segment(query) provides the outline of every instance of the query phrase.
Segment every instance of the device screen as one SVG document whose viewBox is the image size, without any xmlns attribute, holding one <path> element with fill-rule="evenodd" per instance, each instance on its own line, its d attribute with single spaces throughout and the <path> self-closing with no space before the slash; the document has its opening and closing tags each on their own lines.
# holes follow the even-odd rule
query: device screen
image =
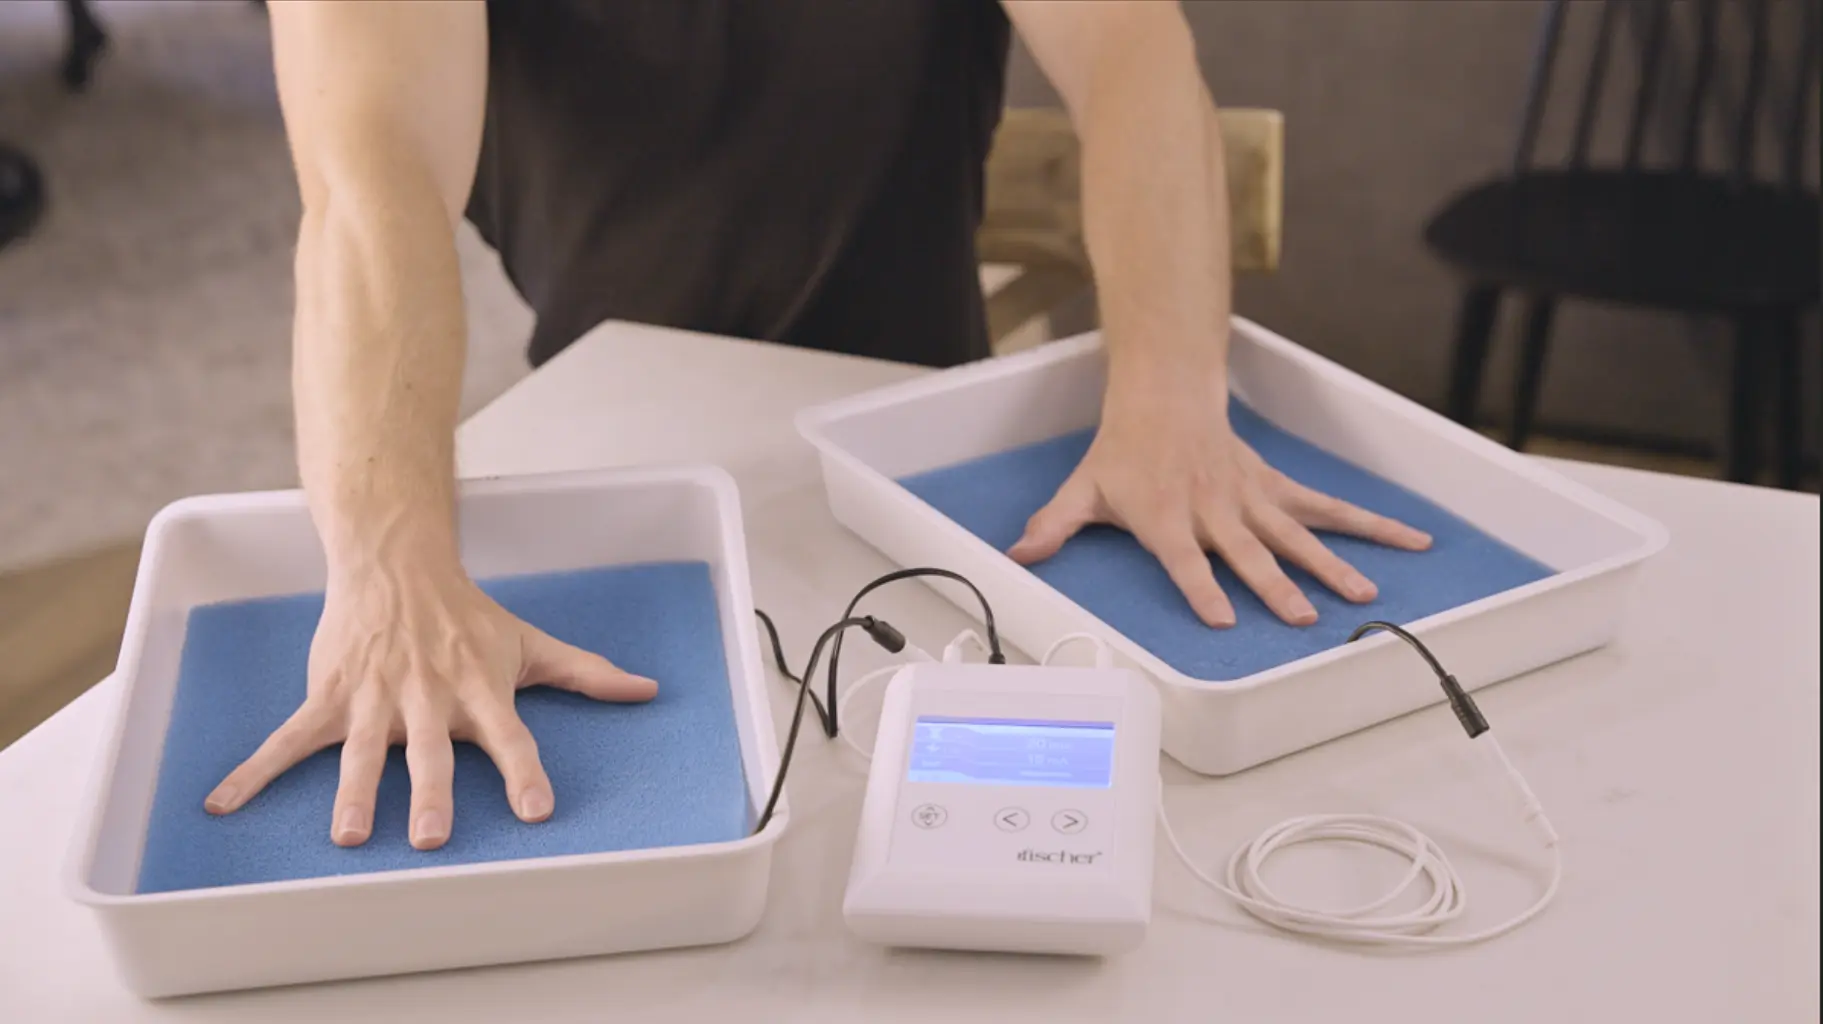
<svg viewBox="0 0 1823 1024">
<path fill-rule="evenodd" d="M 1115 731 L 1112 723 L 922 716 L 915 720 L 907 781 L 1059 786 L 1082 788 L 1109 788 L 1111 781 Z"/>
</svg>

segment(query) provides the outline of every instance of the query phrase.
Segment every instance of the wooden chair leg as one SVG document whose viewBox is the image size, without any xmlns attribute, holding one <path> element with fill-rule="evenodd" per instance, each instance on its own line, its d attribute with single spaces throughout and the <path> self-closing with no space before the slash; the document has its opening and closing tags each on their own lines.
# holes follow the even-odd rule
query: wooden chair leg
<svg viewBox="0 0 1823 1024">
<path fill-rule="evenodd" d="M 1804 451 L 1803 422 L 1803 377 L 1801 335 L 1796 317 L 1788 313 L 1778 316 L 1772 323 L 1771 348 L 1775 354 L 1778 380 L 1776 401 L 1777 467 L 1778 487 L 1795 491 L 1801 482 Z"/>
<path fill-rule="evenodd" d="M 1481 382 L 1498 310 L 1500 295 L 1499 288 L 1488 285 L 1474 285 L 1465 290 L 1459 309 L 1449 390 L 1446 401 L 1446 413 L 1453 421 L 1473 428 L 1477 414 Z"/>
<path fill-rule="evenodd" d="M 1727 479 L 1740 483 L 1753 483 L 1758 479 L 1760 467 L 1760 438 L 1764 408 L 1762 388 L 1762 347 L 1768 338 L 1760 322 L 1755 317 L 1741 316 L 1736 319 L 1726 470 Z"/>
<path fill-rule="evenodd" d="M 1532 430 L 1548 348 L 1556 300 L 1554 296 L 1538 295 L 1531 298 L 1528 304 L 1519 371 L 1516 386 L 1509 441 L 1510 446 L 1516 450 L 1522 450 Z"/>
</svg>

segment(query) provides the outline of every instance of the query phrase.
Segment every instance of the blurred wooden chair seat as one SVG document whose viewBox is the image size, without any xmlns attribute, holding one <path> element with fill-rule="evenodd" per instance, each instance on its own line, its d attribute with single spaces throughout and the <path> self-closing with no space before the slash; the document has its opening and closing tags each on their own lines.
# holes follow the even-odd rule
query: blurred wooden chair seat
<svg viewBox="0 0 1823 1024">
<path fill-rule="evenodd" d="M 1092 290 L 1092 275 L 1083 237 L 1080 166 L 1077 140 L 1066 112 L 1049 108 L 1013 108 L 1005 112 L 987 167 L 986 210 L 977 238 L 978 257 L 983 264 L 1016 267 L 1017 276 L 993 292 L 988 301 L 990 333 L 1001 353 L 1021 326 Z M 1225 109 L 1219 112 L 1229 190 L 1233 269 L 1238 273 L 1276 271 L 1280 253 L 1283 174 L 1283 117 L 1277 110 Z"/>
<path fill-rule="evenodd" d="M 4 747 L 73 700 L 114 669 L 138 563 L 139 543 L 135 539 L 28 568 L 0 573 L 0 749 Z"/>
</svg>

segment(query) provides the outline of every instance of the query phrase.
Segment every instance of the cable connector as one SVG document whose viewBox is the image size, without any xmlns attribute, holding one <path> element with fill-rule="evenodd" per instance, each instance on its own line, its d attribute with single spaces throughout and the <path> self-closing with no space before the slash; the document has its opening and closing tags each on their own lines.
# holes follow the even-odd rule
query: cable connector
<svg viewBox="0 0 1823 1024">
<path fill-rule="evenodd" d="M 963 630 L 944 649 L 941 660 L 945 664 L 962 664 L 965 648 L 972 646 L 985 656 L 990 652 L 987 643 L 974 630 Z"/>
<path fill-rule="evenodd" d="M 871 616 L 865 616 L 860 619 L 863 631 L 888 653 L 897 654 L 904 650 L 907 642 L 905 636 L 888 622 Z"/>
<path fill-rule="evenodd" d="M 1469 693 L 1464 689 L 1453 675 L 1445 673 L 1440 680 L 1451 708 L 1470 739 L 1475 739 L 1488 731 L 1490 726 Z"/>
<path fill-rule="evenodd" d="M 1352 643 L 1375 630 L 1391 633 L 1414 648 L 1432 669 L 1443 689 L 1451 708 L 1470 739 L 1474 739 L 1489 731 L 1490 726 L 1474 701 L 1455 677 L 1444 669 L 1438 660 L 1425 644 L 1403 628 L 1395 624 L 1377 620 L 1364 623 L 1355 629 L 1347 641 Z"/>
</svg>

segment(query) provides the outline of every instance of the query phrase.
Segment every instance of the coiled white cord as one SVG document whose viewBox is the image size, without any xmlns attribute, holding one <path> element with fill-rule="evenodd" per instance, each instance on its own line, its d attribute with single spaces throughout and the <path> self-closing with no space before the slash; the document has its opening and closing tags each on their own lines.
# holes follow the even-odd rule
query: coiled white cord
<svg viewBox="0 0 1823 1024">
<path fill-rule="evenodd" d="M 1196 879 L 1233 900 L 1253 917 L 1282 930 L 1338 941 L 1386 946 L 1428 947 L 1468 945 L 1498 937 L 1535 918 L 1554 898 L 1562 881 L 1563 865 L 1558 837 L 1532 791 L 1491 733 L 1484 732 L 1473 740 L 1517 793 L 1524 820 L 1533 827 L 1552 856 L 1551 876 L 1543 895 L 1525 911 L 1497 926 L 1464 935 L 1434 935 L 1429 932 L 1460 917 L 1467 905 L 1467 888 L 1438 844 L 1409 824 L 1382 816 L 1362 814 L 1323 814 L 1299 816 L 1279 823 L 1233 853 L 1227 864 L 1225 882 L 1206 873 L 1185 850 L 1170 823 L 1161 794 L 1158 817 L 1169 847 Z M 1411 861 L 1400 881 L 1380 898 L 1354 908 L 1330 911 L 1306 907 L 1280 897 L 1263 881 L 1264 865 L 1275 853 L 1292 846 L 1323 842 L 1363 843 L 1385 849 Z M 1054 643 L 1040 663 L 1047 665 L 1070 642 L 1086 642 L 1095 646 L 1097 668 L 1112 664 L 1112 651 L 1104 641 L 1090 634 L 1071 634 Z M 1422 880 L 1430 894 L 1419 907 L 1406 911 L 1385 910 Z"/>
<path fill-rule="evenodd" d="M 1159 816 L 1168 845 L 1187 869 L 1201 882 L 1229 897 L 1254 917 L 1278 929 L 1344 942 L 1390 946 L 1458 946 L 1481 942 L 1503 935 L 1536 917 L 1554 898 L 1562 881 L 1563 863 L 1558 838 L 1526 784 L 1491 735 L 1485 734 L 1472 741 L 1490 752 L 1522 794 L 1525 815 L 1552 854 L 1551 876 L 1544 892 L 1529 908 L 1499 925 L 1464 935 L 1435 935 L 1427 933 L 1460 917 L 1467 904 L 1467 888 L 1437 843 L 1407 823 L 1380 816 L 1360 814 L 1324 814 L 1300 816 L 1275 825 L 1229 857 L 1224 882 L 1204 872 L 1182 846 L 1171 825 L 1161 798 Z M 1364 843 L 1386 849 L 1412 862 L 1398 883 L 1380 898 L 1358 907 L 1335 911 L 1317 910 L 1279 897 L 1263 880 L 1263 867 L 1273 854 L 1290 846 L 1322 842 Z M 1430 894 L 1416 909 L 1394 913 L 1385 909 L 1423 879 Z"/>
</svg>

